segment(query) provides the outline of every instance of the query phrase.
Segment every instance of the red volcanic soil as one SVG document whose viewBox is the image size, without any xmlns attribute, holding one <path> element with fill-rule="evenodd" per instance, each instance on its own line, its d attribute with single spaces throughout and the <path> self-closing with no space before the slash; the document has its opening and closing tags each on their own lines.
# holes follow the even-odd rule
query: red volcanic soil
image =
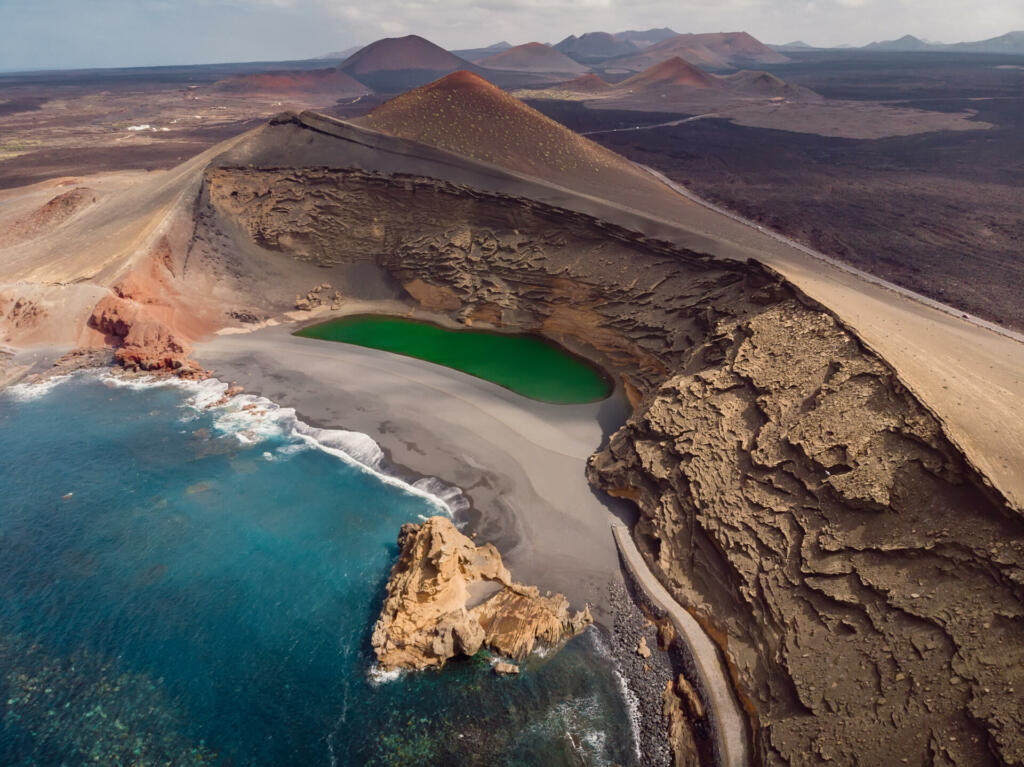
<svg viewBox="0 0 1024 767">
<path fill-rule="evenodd" d="M 606 92 L 613 89 L 613 86 L 605 81 L 597 75 L 593 74 L 587 74 L 552 87 L 563 90 L 580 93 L 599 93 Z"/>
<path fill-rule="evenodd" d="M 466 67 L 467 62 L 433 43 L 415 34 L 399 38 L 387 38 L 379 40 L 363 48 L 348 58 L 341 67 L 345 72 L 357 77 L 361 74 L 380 72 L 410 70 L 429 70 L 439 72 L 448 72 Z"/>
<path fill-rule="evenodd" d="M 573 60 L 549 46 L 535 42 L 516 46 L 476 62 L 478 66 L 491 69 L 531 72 L 555 72 L 578 73 L 588 72 L 589 68 Z"/>
<path fill-rule="evenodd" d="M 722 88 L 723 84 L 721 80 L 679 57 L 674 57 L 653 66 L 619 84 L 616 89 L 629 91 L 638 94 L 667 87 L 683 86 L 697 88 Z"/>
<path fill-rule="evenodd" d="M 355 122 L 368 128 L 426 144 L 591 194 L 606 195 L 609 189 L 629 189 L 645 195 L 664 193 L 664 188 L 652 183 L 651 177 L 620 156 L 571 131 L 472 73 L 460 71 L 392 99 Z"/>
<path fill-rule="evenodd" d="M 304 94 L 331 94 L 341 96 L 356 96 L 371 93 L 370 89 L 352 77 L 334 68 L 313 70 L 297 71 L 276 71 L 236 76 L 217 82 L 214 86 L 216 90 L 239 93 Z"/>
</svg>

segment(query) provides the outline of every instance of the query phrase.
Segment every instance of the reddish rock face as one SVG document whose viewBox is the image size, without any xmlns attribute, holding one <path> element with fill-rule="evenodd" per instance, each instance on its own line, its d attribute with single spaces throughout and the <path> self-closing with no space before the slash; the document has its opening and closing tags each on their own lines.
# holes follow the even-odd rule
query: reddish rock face
<svg viewBox="0 0 1024 767">
<path fill-rule="evenodd" d="M 187 378 L 202 377 L 203 371 L 195 362 L 189 359 L 191 348 L 188 342 L 176 335 L 165 325 L 149 316 L 145 309 L 132 301 L 108 295 L 97 304 L 89 321 L 89 325 L 106 334 L 117 348 L 114 359 L 123 367 L 130 370 L 158 372 L 169 372 Z"/>
</svg>

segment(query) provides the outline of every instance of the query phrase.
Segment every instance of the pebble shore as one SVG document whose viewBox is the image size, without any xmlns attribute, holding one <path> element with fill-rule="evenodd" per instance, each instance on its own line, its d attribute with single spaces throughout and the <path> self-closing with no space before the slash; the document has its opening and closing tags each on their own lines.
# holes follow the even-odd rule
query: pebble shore
<svg viewBox="0 0 1024 767">
<path fill-rule="evenodd" d="M 662 713 L 662 697 L 666 684 L 674 678 L 673 663 L 669 654 L 658 649 L 656 627 L 641 611 L 625 586 L 618 582 L 609 588 L 609 596 L 612 612 L 611 650 L 618 670 L 622 673 L 639 709 L 639 747 L 643 767 L 671 767 L 672 756 L 668 738 L 668 723 Z M 641 658 L 636 652 L 642 636 L 652 653 L 648 659 Z"/>
</svg>

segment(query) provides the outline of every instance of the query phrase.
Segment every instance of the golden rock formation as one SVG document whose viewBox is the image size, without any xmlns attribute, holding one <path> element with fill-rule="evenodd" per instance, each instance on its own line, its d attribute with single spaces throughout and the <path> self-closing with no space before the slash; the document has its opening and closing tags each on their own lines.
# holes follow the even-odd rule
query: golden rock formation
<svg viewBox="0 0 1024 767">
<path fill-rule="evenodd" d="M 536 588 L 514 583 L 494 545 L 477 546 L 446 517 L 434 516 L 422 524 L 403 524 L 399 536 L 400 557 L 393 567 L 382 612 L 373 630 L 372 643 L 379 662 L 384 669 L 420 669 L 443 666 L 448 660 L 459 655 L 472 656 L 484 646 L 516 660 L 524 658 L 539 644 L 550 647 L 582 631 L 592 620 L 588 609 L 572 613 L 567 599 L 561 594 L 542 596 Z"/>
</svg>

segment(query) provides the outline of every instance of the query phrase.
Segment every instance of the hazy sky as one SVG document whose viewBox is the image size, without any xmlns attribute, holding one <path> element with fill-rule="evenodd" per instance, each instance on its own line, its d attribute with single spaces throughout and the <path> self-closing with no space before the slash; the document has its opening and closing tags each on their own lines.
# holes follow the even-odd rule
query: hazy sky
<svg viewBox="0 0 1024 767">
<path fill-rule="evenodd" d="M 858 44 L 910 34 L 944 42 L 983 39 L 1024 27 L 1024 0 L 74 0 L 0 0 L 0 70 L 147 65 L 303 59 L 389 36 L 417 33 L 449 48 L 481 46 L 504 39 L 515 44 L 535 40 L 552 43 L 571 33 L 669 26 L 679 32 L 746 30 L 763 41 L 780 43 L 800 39 L 815 45 Z"/>
</svg>

